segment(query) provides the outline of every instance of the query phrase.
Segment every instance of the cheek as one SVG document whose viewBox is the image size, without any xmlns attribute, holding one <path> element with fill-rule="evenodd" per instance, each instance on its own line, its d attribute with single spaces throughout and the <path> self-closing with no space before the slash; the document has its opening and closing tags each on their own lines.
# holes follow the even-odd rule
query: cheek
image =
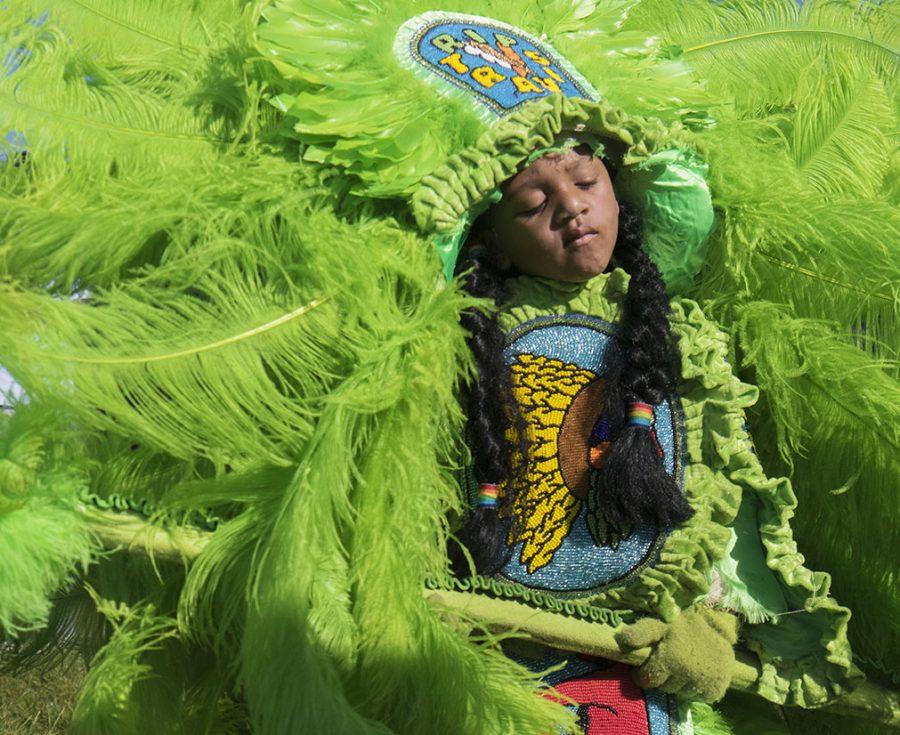
<svg viewBox="0 0 900 735">
<path fill-rule="evenodd" d="M 599 207 L 603 217 L 609 224 L 617 225 L 619 213 L 619 205 L 617 200 L 614 195 L 610 194 L 610 196 L 604 197 Z"/>
<path fill-rule="evenodd" d="M 615 199 L 610 202 L 606 202 L 601 212 L 601 226 L 602 230 L 606 235 L 605 239 L 614 246 L 618 235 L 619 223 L 619 206 Z"/>
<path fill-rule="evenodd" d="M 553 244 L 552 234 L 548 228 L 541 226 L 540 218 L 536 218 L 531 224 L 514 223 L 498 231 L 500 251 L 514 262 L 538 262 L 552 258 Z"/>
</svg>

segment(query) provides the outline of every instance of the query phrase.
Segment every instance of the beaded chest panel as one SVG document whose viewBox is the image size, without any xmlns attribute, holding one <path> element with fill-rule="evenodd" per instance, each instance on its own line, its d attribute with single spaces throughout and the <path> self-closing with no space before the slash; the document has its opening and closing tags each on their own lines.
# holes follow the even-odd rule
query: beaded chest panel
<svg viewBox="0 0 900 735">
<path fill-rule="evenodd" d="M 508 334 L 504 356 L 512 374 L 513 390 L 522 412 L 531 445 L 526 484 L 513 509 L 519 522 L 519 532 L 509 540 L 513 553 L 499 575 L 505 579 L 562 596 L 584 596 L 625 581 L 656 561 L 668 530 L 650 526 L 615 528 L 600 519 L 589 518 L 586 499 L 592 478 L 601 467 L 609 444 L 603 406 L 603 379 L 618 347 L 613 324 L 584 314 L 537 317 L 516 327 Z M 667 471 L 683 484 L 684 434 L 680 405 L 675 401 L 653 406 L 653 432 Z"/>
</svg>

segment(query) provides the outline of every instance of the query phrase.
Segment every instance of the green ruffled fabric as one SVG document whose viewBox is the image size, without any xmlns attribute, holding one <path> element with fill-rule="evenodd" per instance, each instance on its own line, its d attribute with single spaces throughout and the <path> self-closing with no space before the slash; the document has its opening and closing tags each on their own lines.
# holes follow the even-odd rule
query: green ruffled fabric
<svg viewBox="0 0 900 735">
<path fill-rule="evenodd" d="M 690 550 L 692 543 L 704 544 L 703 533 L 709 533 L 706 558 L 697 554 L 695 569 L 709 575 L 708 562 L 720 559 L 724 551 L 721 539 L 730 536 L 728 528 L 717 527 L 719 523 L 733 524 L 742 493 L 751 493 L 757 503 L 758 530 L 767 564 L 783 589 L 788 610 L 761 624 L 745 626 L 742 643 L 758 655 L 763 670 L 754 690 L 771 701 L 808 707 L 817 706 L 849 690 L 858 680 L 846 632 L 851 612 L 829 596 L 830 576 L 807 569 L 794 541 L 790 524 L 797 501 L 788 479 L 767 477 L 756 455 L 746 428 L 744 410 L 756 401 L 757 389 L 736 379 L 728 361 L 728 337 L 704 315 L 697 304 L 686 299 L 673 304 L 672 323 L 682 351 L 682 382 L 679 386 L 687 424 L 688 466 L 685 489 L 699 515 L 710 509 L 706 523 L 695 526 L 695 519 L 672 533 L 663 551 L 663 560 L 672 549 Z M 687 537 L 695 533 L 701 537 L 691 542 Z"/>
<path fill-rule="evenodd" d="M 78 501 L 101 510 L 106 510 L 135 513 L 146 518 L 159 517 L 163 510 L 159 505 L 148 498 L 134 498 L 119 494 L 100 495 L 85 488 L 78 493 Z M 183 522 L 188 525 L 209 531 L 214 531 L 224 522 L 222 518 L 207 512 L 194 510 L 187 514 Z"/>
<path fill-rule="evenodd" d="M 771 701 L 808 707 L 819 705 L 852 688 L 858 675 L 853 665 L 846 633 L 850 612 L 829 596 L 830 576 L 807 569 L 794 541 L 789 523 L 797 502 L 788 479 L 766 477 L 745 427 L 744 410 L 757 400 L 758 389 L 739 380 L 732 371 L 727 337 L 716 324 L 706 318 L 697 302 L 676 299 L 669 319 L 680 343 L 682 371 L 679 387 L 684 416 L 686 439 L 685 490 L 696 513 L 687 523 L 671 531 L 656 562 L 628 582 L 582 600 L 590 605 L 656 616 L 668 621 L 709 594 L 714 564 L 725 556 L 744 492 L 751 493 L 757 504 L 758 531 L 767 564 L 783 592 L 788 611 L 762 624 L 744 626 L 743 643 L 758 655 L 763 669 L 755 691 Z M 581 285 L 525 277 L 509 281 L 511 299 L 500 315 L 500 326 L 506 331 L 537 316 L 550 314 L 585 313 L 616 323 L 629 276 L 619 269 Z"/>
<path fill-rule="evenodd" d="M 662 122 L 629 115 L 606 100 L 595 102 L 554 95 L 533 104 L 526 105 L 481 135 L 474 145 L 453 156 L 432 174 L 425 177 L 412 198 L 412 209 L 419 227 L 426 232 L 445 232 L 456 227 L 460 219 L 475 204 L 489 195 L 518 170 L 519 166 L 536 149 L 552 147 L 561 133 L 588 131 L 621 143 L 620 158 L 626 166 L 646 160 L 652 153 L 667 148 L 687 147 L 687 142 L 679 133 L 678 125 L 664 126 Z"/>
<path fill-rule="evenodd" d="M 433 577 L 426 579 L 425 587 L 429 589 L 451 588 L 463 592 L 474 592 L 502 599 L 509 599 L 547 611 L 561 614 L 567 617 L 579 619 L 614 627 L 626 623 L 633 622 L 633 616 L 625 612 L 597 606 L 582 601 L 561 598 L 545 591 L 529 588 L 519 583 L 506 580 L 475 575 L 467 578 L 458 578 L 440 579 Z"/>
</svg>

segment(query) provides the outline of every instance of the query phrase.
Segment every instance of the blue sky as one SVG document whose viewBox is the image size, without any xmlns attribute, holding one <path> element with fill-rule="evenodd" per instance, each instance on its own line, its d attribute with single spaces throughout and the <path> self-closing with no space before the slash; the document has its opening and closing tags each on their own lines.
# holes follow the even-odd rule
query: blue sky
<svg viewBox="0 0 900 735">
<path fill-rule="evenodd" d="M 15 388 L 14 393 L 18 395 L 21 394 L 21 389 L 12 379 L 8 372 L 0 365 L 0 405 L 7 403 L 2 397 Z"/>
</svg>

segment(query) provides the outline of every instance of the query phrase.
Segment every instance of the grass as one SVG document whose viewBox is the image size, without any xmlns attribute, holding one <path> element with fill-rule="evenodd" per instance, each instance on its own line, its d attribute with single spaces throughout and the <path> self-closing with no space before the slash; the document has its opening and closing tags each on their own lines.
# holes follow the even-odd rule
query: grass
<svg viewBox="0 0 900 735">
<path fill-rule="evenodd" d="M 0 735 L 67 735 L 78 694 L 86 673 L 86 669 L 79 658 L 74 655 L 59 666 L 44 672 L 32 671 L 17 675 L 0 673 Z M 234 699 L 225 696 L 219 703 L 218 716 L 212 730 L 219 735 L 251 735 L 245 706 Z M 4 664 L 2 646 L 0 641 L 0 667 Z"/>
<path fill-rule="evenodd" d="M 79 689 L 85 673 L 84 668 L 79 661 L 69 661 L 60 667 L 44 672 L 30 672 L 19 675 L 0 674 L 0 735 L 63 735 L 67 732 Z"/>
</svg>

